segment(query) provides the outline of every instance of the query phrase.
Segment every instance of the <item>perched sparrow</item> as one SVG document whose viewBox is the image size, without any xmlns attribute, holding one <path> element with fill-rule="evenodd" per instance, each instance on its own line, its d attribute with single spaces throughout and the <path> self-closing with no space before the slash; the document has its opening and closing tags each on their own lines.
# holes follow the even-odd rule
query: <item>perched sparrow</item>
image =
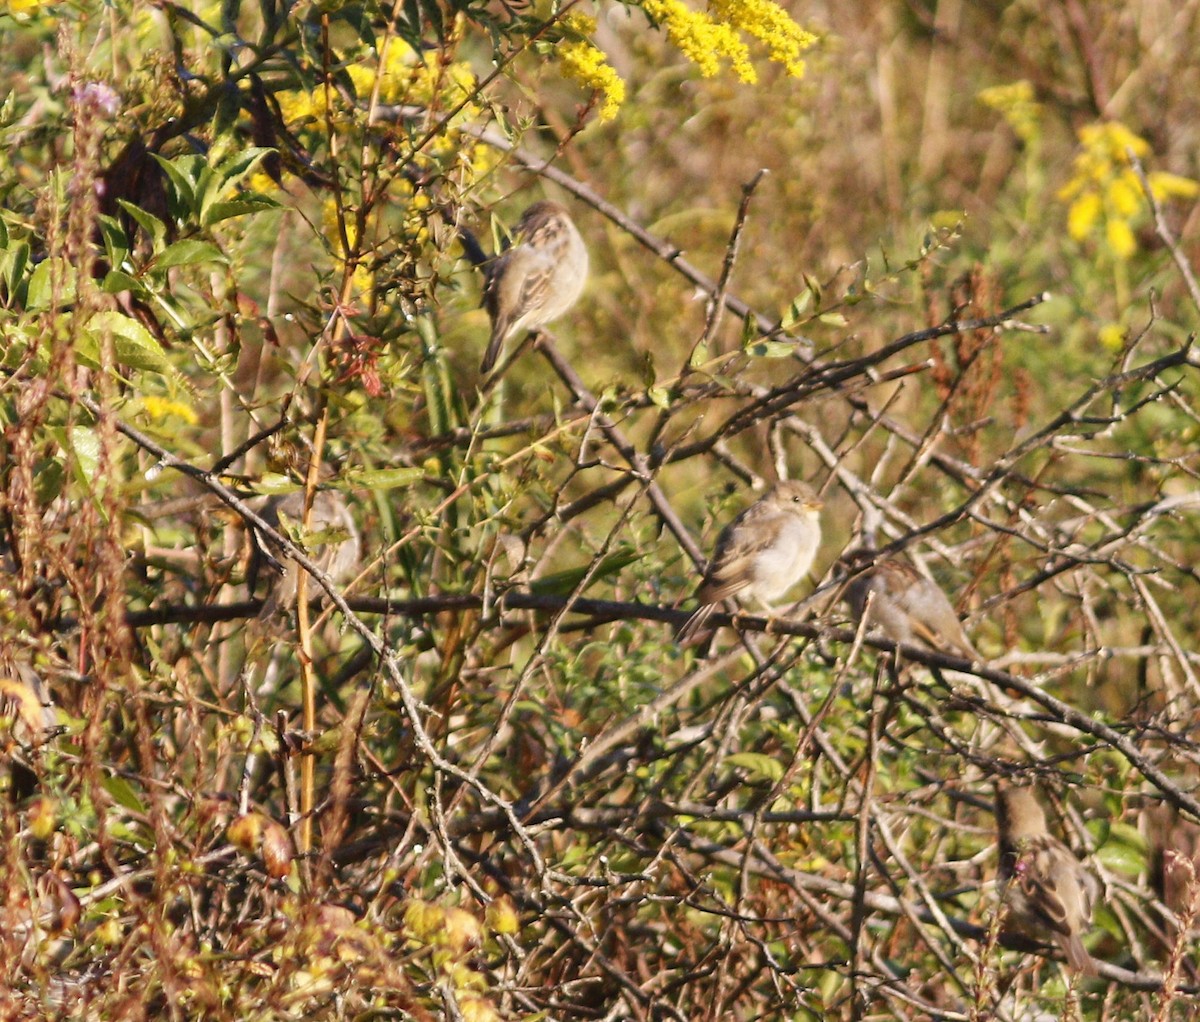
<svg viewBox="0 0 1200 1022">
<path fill-rule="evenodd" d="M 519 330 L 535 330 L 557 319 L 572 307 L 582 292 L 588 272 L 588 254 L 581 237 L 564 207 L 554 201 L 540 201 L 527 208 L 517 225 L 513 245 L 498 255 L 488 266 L 484 294 L 484 303 L 491 319 L 492 331 L 480 371 L 485 375 L 494 367 L 504 342 Z"/>
<path fill-rule="evenodd" d="M 1089 975 L 1096 974 L 1095 963 L 1082 944 L 1081 936 L 1090 926 L 1097 883 L 1063 843 L 1048 833 L 1044 813 L 1030 788 L 1013 787 L 1002 783 L 997 785 L 996 813 L 999 836 L 999 878 L 1003 885 L 1003 897 L 1016 928 L 1032 938 L 1041 939 L 1048 934 L 1059 944 L 1072 968 Z"/>
<path fill-rule="evenodd" d="M 0 653 L 0 762 L 7 762 L 9 767 L 9 795 L 15 802 L 21 801 L 34 793 L 38 786 L 38 766 L 37 750 L 57 734 L 58 714 L 48 689 L 38 672 L 27 662 L 23 653 L 11 653 L 6 650 Z"/>
<path fill-rule="evenodd" d="M 57 713 L 53 701 L 41 676 L 28 664 L 11 656 L 0 657 L 0 718 L 7 722 L 14 738 L 23 745 L 35 745 L 44 740 L 44 735 L 57 725 Z"/>
<path fill-rule="evenodd" d="M 353 577 L 361 557 L 360 537 L 345 499 L 337 491 L 319 490 L 314 493 L 307 532 L 300 540 L 313 561 L 336 582 L 341 583 Z M 285 561 L 285 574 L 274 579 L 260 614 L 264 619 L 286 610 L 295 602 L 301 567 L 288 557 Z M 297 491 L 284 496 L 271 498 L 264 507 L 263 518 L 278 529 L 283 518 L 298 529 L 304 521 L 304 491 Z M 309 593 L 315 595 L 315 587 L 310 582 Z"/>
<path fill-rule="evenodd" d="M 696 595 L 700 605 L 678 633 L 681 640 L 693 636 L 721 602 L 734 596 L 742 601 L 753 600 L 768 609 L 804 577 L 811 567 L 821 539 L 819 516 L 823 503 L 809 486 L 800 481 L 782 481 L 740 514 L 720 533 L 715 550 Z"/>
<path fill-rule="evenodd" d="M 889 556 L 851 579 L 843 596 L 857 620 L 861 620 L 870 596 L 869 627 L 876 627 L 891 640 L 975 660 L 982 659 L 966 635 L 952 605 L 936 583 L 922 575 L 906 559 Z M 860 555 L 856 554 L 849 559 L 857 560 Z"/>
</svg>

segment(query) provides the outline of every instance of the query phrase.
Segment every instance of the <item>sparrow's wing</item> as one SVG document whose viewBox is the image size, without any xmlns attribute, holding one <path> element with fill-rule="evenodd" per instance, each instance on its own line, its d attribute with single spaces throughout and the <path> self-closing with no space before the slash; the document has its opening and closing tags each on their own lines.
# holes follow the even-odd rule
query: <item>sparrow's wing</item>
<svg viewBox="0 0 1200 1022">
<path fill-rule="evenodd" d="M 1056 934 L 1068 936 L 1076 934 L 1091 919 L 1085 872 L 1071 853 L 1053 839 L 1048 837 L 1041 840 L 1035 839 L 1031 847 L 1021 855 L 1016 871 L 1016 878 L 1031 910 Z"/>
<path fill-rule="evenodd" d="M 702 604 L 711 604 L 733 597 L 748 587 L 752 580 L 752 569 L 755 558 L 776 544 L 787 519 L 768 508 L 754 504 L 724 530 L 718 540 L 717 547 L 697 596 Z"/>
<path fill-rule="evenodd" d="M 907 610 L 912 631 L 915 636 L 936 651 L 959 655 L 969 659 L 980 659 L 979 655 L 966 635 L 952 605 L 939 587 L 929 579 L 920 576 L 907 591 Z"/>
<path fill-rule="evenodd" d="M 693 638 L 703 627 L 711 615 L 715 612 L 717 606 L 715 602 L 703 604 L 697 608 L 678 631 L 675 637 L 681 642 L 686 642 Z"/>
<path fill-rule="evenodd" d="M 484 293 L 485 306 L 492 321 L 492 331 L 481 368 L 482 373 L 488 373 L 495 364 L 505 340 L 524 323 L 532 323 L 537 311 L 543 304 L 557 264 L 543 253 L 522 244 L 507 250 L 495 260 Z"/>
<path fill-rule="evenodd" d="M 1080 934 L 1088 928 L 1091 918 L 1091 907 L 1094 879 L 1065 847 L 1057 846 L 1048 849 L 1045 883 L 1040 890 L 1047 892 L 1053 890 L 1052 900 L 1054 919 L 1052 926 L 1056 940 L 1072 968 L 1089 975 L 1097 973 L 1095 963 L 1083 944 Z"/>
</svg>

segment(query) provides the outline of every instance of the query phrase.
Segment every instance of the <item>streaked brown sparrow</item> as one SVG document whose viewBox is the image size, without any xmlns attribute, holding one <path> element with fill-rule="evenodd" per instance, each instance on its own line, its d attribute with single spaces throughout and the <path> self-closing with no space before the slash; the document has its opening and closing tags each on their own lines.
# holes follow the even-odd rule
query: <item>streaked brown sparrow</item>
<svg viewBox="0 0 1200 1022">
<path fill-rule="evenodd" d="M 997 785 L 996 814 L 999 838 L 999 876 L 1002 886 L 1002 896 L 1016 929 L 1034 939 L 1053 938 L 1063 951 L 1071 968 L 1089 975 L 1095 975 L 1096 965 L 1082 943 L 1081 936 L 1090 928 L 1094 900 L 1097 894 L 1097 882 L 1064 844 L 1048 832 L 1044 811 L 1030 788 L 1016 787 L 1002 782 Z"/>
<path fill-rule="evenodd" d="M 960 656 L 975 661 L 983 659 L 966 635 L 952 605 L 937 584 L 920 573 L 907 559 L 896 556 L 882 559 L 851 578 L 843 597 L 857 620 L 861 621 L 870 598 L 868 631 L 875 628 L 894 641 Z M 858 551 L 844 559 L 852 566 L 869 556 L 867 551 Z"/>
<path fill-rule="evenodd" d="M 684 640 L 694 635 L 721 602 L 730 598 L 757 603 L 769 611 L 772 603 L 780 599 L 807 574 L 812 565 L 821 540 L 820 514 L 823 504 L 811 487 L 800 481 L 781 481 L 757 501 L 738 515 L 719 535 L 715 551 L 696 594 L 700 605 L 680 630 L 679 637 Z"/>
<path fill-rule="evenodd" d="M 344 497 L 336 491 L 319 490 L 314 493 L 307 531 L 300 537 L 301 544 L 315 563 L 337 583 L 348 581 L 355 573 L 361 557 L 361 539 L 352 515 Z M 290 608 L 295 602 L 301 567 L 293 560 L 286 558 L 284 574 L 274 578 L 260 614 L 265 619 Z M 279 529 L 285 521 L 294 530 L 299 530 L 304 520 L 304 491 L 297 491 L 286 495 L 270 498 L 261 514 L 268 523 Z M 309 595 L 317 595 L 316 586 L 310 583 Z"/>
<path fill-rule="evenodd" d="M 525 211 L 516 227 L 513 244 L 488 263 L 484 294 L 484 304 L 491 319 L 492 330 L 480 371 L 485 375 L 494 367 L 504 342 L 520 330 L 536 330 L 560 317 L 572 307 L 582 292 L 588 274 L 588 253 L 580 235 L 564 207 L 556 202 L 547 200 L 535 203 Z"/>
<path fill-rule="evenodd" d="M 25 653 L 6 650 L 0 651 L 0 743 L 0 762 L 7 762 L 9 767 L 9 794 L 17 802 L 37 791 L 39 775 L 37 750 L 57 734 L 58 714 L 48 688 L 40 675 L 29 663 Z"/>
</svg>

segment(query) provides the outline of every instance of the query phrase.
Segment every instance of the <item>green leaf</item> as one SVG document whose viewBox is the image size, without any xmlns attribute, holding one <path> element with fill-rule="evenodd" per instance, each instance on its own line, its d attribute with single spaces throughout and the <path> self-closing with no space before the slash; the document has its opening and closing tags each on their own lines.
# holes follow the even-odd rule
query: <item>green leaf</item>
<svg viewBox="0 0 1200 1022">
<path fill-rule="evenodd" d="M 203 184 L 199 191 L 199 219 L 202 226 L 207 227 L 233 214 L 226 212 L 228 205 L 220 200 L 228 194 L 273 150 L 265 147 L 253 147 L 232 156 L 215 167 L 203 179 Z"/>
<path fill-rule="evenodd" d="M 1102 844 L 1097 848 L 1096 857 L 1103 865 L 1130 877 L 1136 877 L 1147 867 L 1148 849 L 1146 839 L 1133 825 L 1114 820 L 1108 822 L 1107 833 Z"/>
<path fill-rule="evenodd" d="M 532 593 L 540 595 L 566 595 L 574 591 L 588 573 L 590 565 L 566 570 L 531 581 L 529 588 Z M 630 547 L 607 555 L 599 564 L 589 581 L 590 585 L 615 574 L 641 557 L 640 553 Z"/>
<path fill-rule="evenodd" d="M 778 781 L 783 777 L 784 767 L 782 763 L 771 757 L 763 754 L 750 752 L 743 752 L 727 756 L 724 761 L 725 765 L 740 768 L 748 771 L 752 779 L 765 780 L 773 783 Z"/>
<path fill-rule="evenodd" d="M 212 263 L 228 264 L 228 260 L 224 253 L 213 243 L 196 239 L 187 239 L 170 244 L 154 261 L 154 268 L 160 270 L 173 267 Z"/>
<path fill-rule="evenodd" d="M 62 492 L 65 475 L 63 464 L 57 457 L 53 459 L 41 459 L 34 465 L 34 490 L 39 501 L 46 505 L 57 498 Z"/>
<path fill-rule="evenodd" d="M 204 219 L 205 226 L 211 226 L 224 220 L 239 216 L 268 210 L 281 208 L 280 203 L 269 196 L 258 193 L 253 193 L 236 199 L 222 202 L 215 202 L 207 208 Z"/>
<path fill-rule="evenodd" d="M 745 348 L 746 353 L 754 357 L 763 358 L 776 358 L 789 357 L 795 353 L 795 345 L 789 342 L 770 340 L 758 340 Z"/>
<path fill-rule="evenodd" d="M 49 309 L 52 304 L 59 305 L 69 304 L 75 300 L 76 293 L 74 268 L 60 257 L 52 257 L 44 260 L 36 266 L 30 278 L 25 304 L 28 311 L 39 311 Z"/>
<path fill-rule="evenodd" d="M 251 487 L 255 493 L 272 496 L 291 493 L 304 489 L 303 485 L 298 484 L 290 476 L 280 473 L 267 472 Z"/>
<path fill-rule="evenodd" d="M 424 479 L 424 470 L 413 467 L 402 467 L 350 473 L 344 475 L 342 488 L 354 489 L 359 488 L 376 491 L 408 487 Z"/>
<path fill-rule="evenodd" d="M 149 236 L 152 242 L 154 251 L 160 251 L 165 241 L 166 227 L 161 220 L 124 199 L 117 199 L 118 203 L 121 207 Z"/>
<path fill-rule="evenodd" d="M 151 293 L 140 280 L 123 271 L 114 269 L 109 271 L 102 281 L 101 288 L 105 293 L 113 294 L 128 291 L 143 297 Z"/>
<path fill-rule="evenodd" d="M 93 428 L 82 426 L 73 426 L 69 434 L 69 442 L 81 479 L 90 485 L 95 482 L 100 462 L 100 443 L 98 435 Z"/>
<path fill-rule="evenodd" d="M 226 159 L 215 168 L 215 173 L 223 188 L 228 189 L 235 186 L 256 168 L 263 159 L 275 151 L 272 147 L 251 147 Z"/>
<path fill-rule="evenodd" d="M 786 330 L 801 321 L 813 297 L 813 292 L 807 289 L 790 302 L 781 319 L 781 327 Z"/>
<path fill-rule="evenodd" d="M 113 775 L 105 778 L 102 783 L 104 788 L 118 804 L 129 810 L 143 815 L 147 810 L 128 781 L 121 777 Z"/>
<path fill-rule="evenodd" d="M 188 155 L 169 160 L 154 153 L 154 157 L 167 175 L 172 185 L 178 208 L 176 213 L 184 218 L 197 212 L 197 194 L 201 179 L 208 169 L 207 165 L 202 157 L 195 155 Z"/>
<path fill-rule="evenodd" d="M 648 388 L 647 395 L 651 402 L 656 406 L 666 411 L 670 409 L 671 394 L 670 389 L 663 386 L 655 385 Z"/>
<path fill-rule="evenodd" d="M 154 371 L 169 376 L 177 375 L 160 344 L 140 323 L 116 311 L 106 311 L 94 315 L 87 325 L 87 334 L 95 344 L 94 364 L 99 365 L 99 344 L 105 333 L 111 334 L 114 344 L 116 361 L 120 364 L 135 369 Z"/>
<path fill-rule="evenodd" d="M 110 266 L 117 267 L 125 263 L 129 253 L 129 242 L 125 231 L 119 222 L 113 217 L 105 215 L 99 215 L 97 220 L 104 243 L 106 257 Z"/>
<path fill-rule="evenodd" d="M 4 264 L 4 277 L 7 293 L 10 298 L 17 296 L 22 284 L 30 253 L 30 247 L 27 242 L 19 241 L 12 245 L 5 253 Z"/>
<path fill-rule="evenodd" d="M 838 327 L 845 327 L 848 322 L 843 314 L 835 312 L 821 314 L 818 318 L 821 323 L 826 325 Z"/>
</svg>

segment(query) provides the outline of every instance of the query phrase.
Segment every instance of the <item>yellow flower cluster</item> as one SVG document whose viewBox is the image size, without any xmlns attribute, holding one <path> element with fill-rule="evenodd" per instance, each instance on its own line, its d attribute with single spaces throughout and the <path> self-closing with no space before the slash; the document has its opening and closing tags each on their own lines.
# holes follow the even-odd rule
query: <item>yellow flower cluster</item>
<svg viewBox="0 0 1200 1022">
<path fill-rule="evenodd" d="M 49 0 L 3 0 L 0 4 L 0 13 L 10 13 L 16 15 L 27 15 L 36 12 L 40 7 L 48 6 Z"/>
<path fill-rule="evenodd" d="M 467 64 L 459 62 L 443 63 L 436 53 L 418 54 L 406 42 L 393 38 L 387 41 L 381 54 L 370 54 L 346 64 L 345 70 L 361 107 L 372 94 L 378 81 L 378 102 L 386 104 L 402 103 L 424 106 L 454 107 L 475 89 L 475 76 Z M 284 120 L 293 129 L 322 117 L 325 99 L 320 89 L 281 92 L 276 95 Z"/>
<path fill-rule="evenodd" d="M 1141 185 L 1130 164 L 1128 153 L 1132 152 L 1140 161 L 1150 154 L 1150 145 L 1119 122 L 1104 122 L 1083 127 L 1078 133 L 1082 149 L 1074 158 L 1072 178 L 1057 192 L 1059 200 L 1068 203 L 1068 231 L 1075 240 L 1082 240 L 1102 228 L 1106 246 L 1117 259 L 1128 259 L 1136 252 L 1137 244 L 1133 229 L 1134 218 L 1145 209 Z M 1193 180 L 1169 173 L 1156 172 L 1146 175 L 1152 194 L 1160 201 L 1173 197 L 1193 198 L 1200 193 L 1200 184 Z"/>
<path fill-rule="evenodd" d="M 181 401 L 154 395 L 148 395 L 143 398 L 143 408 L 151 421 L 160 422 L 172 416 L 179 418 L 191 426 L 198 423 L 199 419 L 197 414 L 191 406 Z"/>
<path fill-rule="evenodd" d="M 801 55 L 816 43 L 816 36 L 801 27 L 773 0 L 711 0 L 708 12 L 693 11 L 680 0 L 644 0 L 643 9 L 655 24 L 665 28 L 669 39 L 707 78 L 719 73 L 722 59 L 728 59 L 736 76 L 747 84 L 757 82 L 757 73 L 751 61 L 750 51 L 742 37 L 743 32 L 765 46 L 770 60 L 782 64 L 790 75 L 801 77 L 806 69 Z"/>
<path fill-rule="evenodd" d="M 719 73 L 722 57 L 729 60 L 736 75 L 744 82 L 751 84 L 757 81 L 757 74 L 750 60 L 749 50 L 735 29 L 728 25 L 715 20 L 706 13 L 693 11 L 680 0 L 644 0 L 643 9 L 655 23 L 665 28 L 669 39 L 683 54 L 697 66 L 704 77 L 712 77 Z"/>
<path fill-rule="evenodd" d="M 601 121 L 613 120 L 624 100 L 626 93 L 625 84 L 612 66 L 608 64 L 604 53 L 584 38 L 595 32 L 596 24 L 594 20 L 583 15 L 573 14 L 564 19 L 564 27 L 577 34 L 582 38 L 565 40 L 559 44 L 555 51 L 563 77 L 585 88 L 598 91 L 603 97 L 599 115 Z"/>
<path fill-rule="evenodd" d="M 336 264 L 340 270 L 344 265 L 344 256 L 338 219 L 336 200 L 331 196 L 326 196 L 322 206 L 322 226 L 323 236 L 330 242 Z M 374 284 L 374 275 L 360 262 L 355 267 L 353 275 L 353 291 L 355 295 L 364 295 L 369 293 Z M 346 237 L 350 250 L 358 248 L 357 223 L 353 210 L 345 210 Z"/>
<path fill-rule="evenodd" d="M 1030 144 L 1040 136 L 1041 105 L 1034 99 L 1034 88 L 1028 80 L 1020 80 L 1013 83 L 982 89 L 976 97 L 987 106 L 1001 114 L 1017 136 L 1025 143 Z"/>
<path fill-rule="evenodd" d="M 800 26 L 773 0 L 712 0 L 711 9 L 720 20 L 756 39 L 767 48 L 769 59 L 784 66 L 789 74 L 795 77 L 802 77 L 807 67 L 801 55 L 817 42 L 817 37 Z"/>
</svg>

